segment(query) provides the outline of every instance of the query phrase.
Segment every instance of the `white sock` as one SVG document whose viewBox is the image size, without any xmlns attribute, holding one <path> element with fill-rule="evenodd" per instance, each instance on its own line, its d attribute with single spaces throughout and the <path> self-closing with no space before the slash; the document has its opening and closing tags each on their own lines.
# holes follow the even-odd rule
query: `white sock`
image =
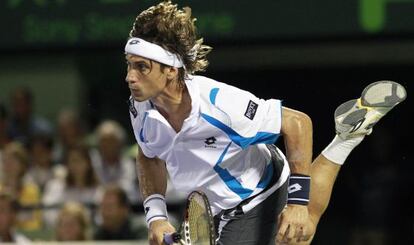
<svg viewBox="0 0 414 245">
<path fill-rule="evenodd" d="M 345 161 L 353 149 L 363 140 L 365 136 L 360 136 L 344 140 L 345 139 L 341 139 L 337 134 L 335 137 L 329 145 L 322 151 L 322 155 L 326 157 L 329 160 L 337 164 L 342 165 L 343 165 Z"/>
</svg>

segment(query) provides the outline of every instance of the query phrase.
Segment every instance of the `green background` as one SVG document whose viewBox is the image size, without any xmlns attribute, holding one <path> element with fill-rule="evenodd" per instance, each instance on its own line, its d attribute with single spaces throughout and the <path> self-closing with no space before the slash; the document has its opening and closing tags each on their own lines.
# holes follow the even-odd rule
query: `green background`
<svg viewBox="0 0 414 245">
<path fill-rule="evenodd" d="M 368 37 L 382 35 L 396 35 L 414 33 L 414 0 L 317 0 L 313 1 L 307 0 L 281 1 L 273 0 L 251 1 L 229 0 L 224 1 L 212 0 L 207 1 L 195 0 L 193 1 L 174 1 L 181 6 L 190 4 L 198 21 L 197 25 L 201 34 L 212 40 L 259 39 L 285 40 L 342 37 Z M 159 1 L 147 0 L 5 0 L 0 2 L 1 28 L 3 32 L 0 42 L 1 48 L 38 47 L 86 45 L 114 45 L 119 43 L 129 31 L 133 20 L 137 13 Z"/>
</svg>

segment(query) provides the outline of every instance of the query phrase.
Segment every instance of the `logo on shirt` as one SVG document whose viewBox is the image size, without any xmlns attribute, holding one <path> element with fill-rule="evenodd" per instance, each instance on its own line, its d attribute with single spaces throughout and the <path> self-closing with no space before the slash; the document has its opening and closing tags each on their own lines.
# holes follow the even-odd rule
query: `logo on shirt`
<svg viewBox="0 0 414 245">
<path fill-rule="evenodd" d="M 251 120 L 253 120 L 254 117 L 257 111 L 258 105 L 259 104 L 257 104 L 251 100 L 250 100 L 247 107 L 246 111 L 244 115 Z"/>
<path fill-rule="evenodd" d="M 138 114 L 136 109 L 134 105 L 134 100 L 135 99 L 131 98 L 128 100 L 129 110 L 134 117 L 135 118 L 136 118 Z"/>
<path fill-rule="evenodd" d="M 214 145 L 216 141 L 216 138 L 214 137 L 208 137 L 210 138 L 206 138 L 204 142 L 205 143 L 205 147 L 208 148 L 216 148 L 216 146 Z"/>
</svg>

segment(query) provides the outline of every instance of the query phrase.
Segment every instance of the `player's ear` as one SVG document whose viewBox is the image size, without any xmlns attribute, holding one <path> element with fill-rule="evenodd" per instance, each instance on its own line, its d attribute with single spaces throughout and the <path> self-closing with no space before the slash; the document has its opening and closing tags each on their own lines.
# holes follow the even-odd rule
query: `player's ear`
<svg viewBox="0 0 414 245">
<path fill-rule="evenodd" d="M 167 79 L 172 80 L 178 76 L 178 68 L 174 67 L 166 67 L 165 71 L 167 75 Z"/>
</svg>

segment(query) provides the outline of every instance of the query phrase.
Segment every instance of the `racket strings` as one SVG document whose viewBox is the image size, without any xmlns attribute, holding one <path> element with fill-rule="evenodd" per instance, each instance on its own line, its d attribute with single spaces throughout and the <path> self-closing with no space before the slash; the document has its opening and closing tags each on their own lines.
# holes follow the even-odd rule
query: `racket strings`
<svg viewBox="0 0 414 245">
<path fill-rule="evenodd" d="M 193 244 L 198 244 L 202 245 L 206 244 L 210 244 L 210 236 L 211 230 L 209 220 L 209 215 L 207 209 L 206 204 L 202 196 L 198 195 L 194 195 L 191 200 L 189 204 L 188 212 L 189 232 L 192 245 Z"/>
</svg>

